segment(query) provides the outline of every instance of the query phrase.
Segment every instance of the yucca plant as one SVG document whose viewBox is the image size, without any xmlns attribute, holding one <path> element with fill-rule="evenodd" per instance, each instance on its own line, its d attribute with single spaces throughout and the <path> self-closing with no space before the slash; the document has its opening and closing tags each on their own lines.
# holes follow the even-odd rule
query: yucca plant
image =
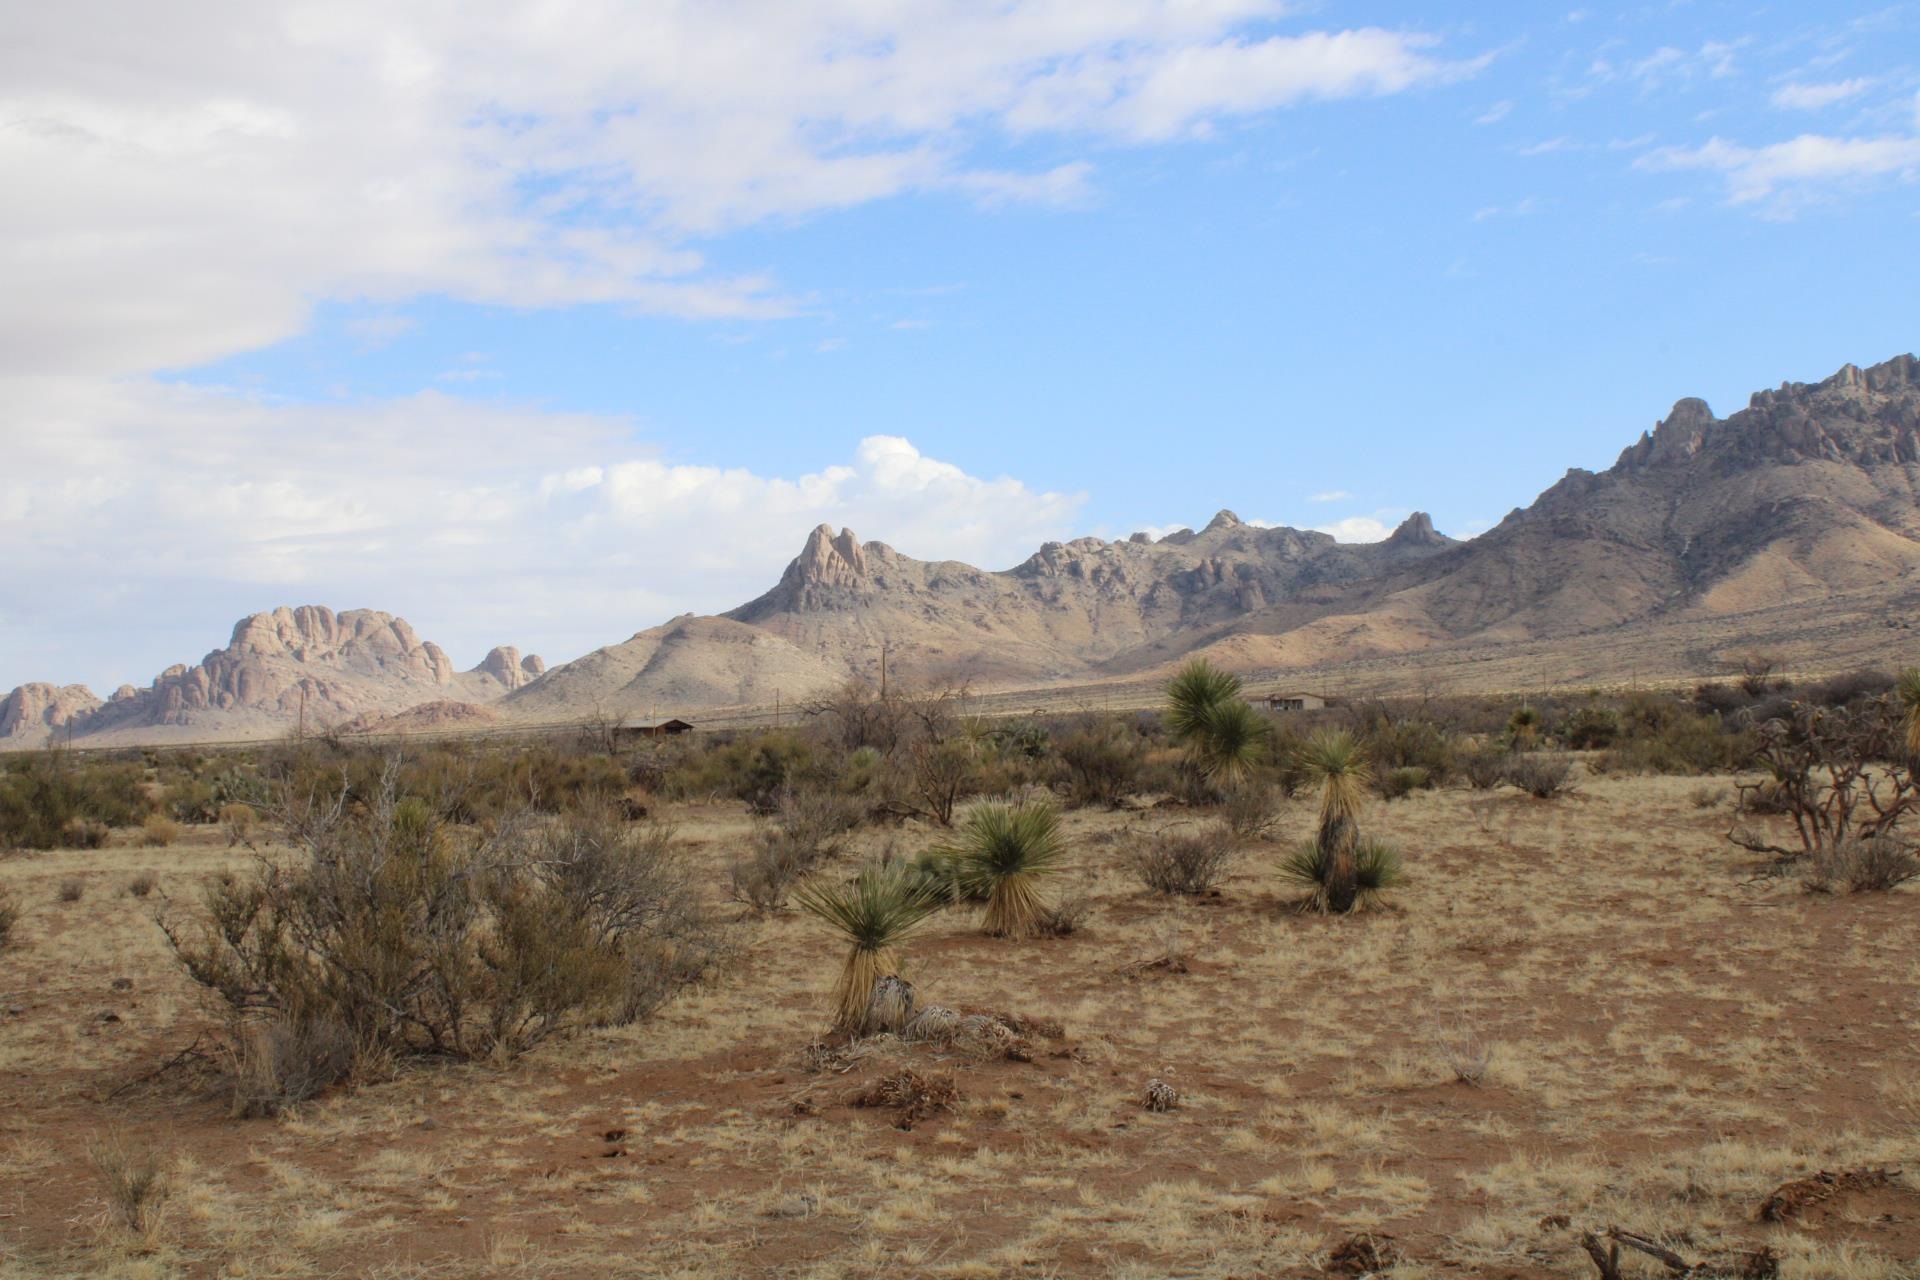
<svg viewBox="0 0 1920 1280">
<path fill-rule="evenodd" d="M 1346 910 L 1364 910 L 1376 906 L 1384 892 L 1402 883 L 1405 879 L 1401 855 L 1392 845 L 1372 837 L 1363 837 L 1356 841 L 1353 851 L 1355 879 L 1353 898 Z M 1281 864 L 1281 873 L 1287 879 L 1306 886 L 1314 891 L 1307 904 L 1310 909 L 1335 910 L 1329 899 L 1328 886 L 1330 860 L 1317 842 L 1305 842 Z"/>
<path fill-rule="evenodd" d="M 1904 710 L 1903 721 L 1908 762 L 1920 762 L 1920 668 L 1909 667 L 1902 670 L 1896 684 L 1896 695 Z"/>
<path fill-rule="evenodd" d="M 1164 691 L 1168 700 L 1167 724 L 1174 737 L 1182 742 L 1191 742 L 1208 734 L 1212 713 L 1220 706 L 1240 699 L 1241 683 L 1238 677 L 1215 668 L 1204 658 L 1196 658 L 1185 664 L 1167 684 Z"/>
<path fill-rule="evenodd" d="M 1299 765 L 1309 778 L 1320 783 L 1322 789 L 1318 829 L 1313 846 L 1325 861 L 1325 873 L 1321 879 L 1326 909 L 1342 913 L 1353 909 L 1358 891 L 1356 849 L 1360 839 L 1356 821 L 1364 792 L 1373 774 L 1362 743 L 1348 731 L 1328 730 L 1313 736 L 1299 752 Z"/>
<path fill-rule="evenodd" d="M 1211 783 L 1230 786 L 1242 783 L 1265 755 L 1269 736 L 1269 724 L 1242 697 L 1239 677 L 1215 668 L 1204 659 L 1196 659 L 1184 665 L 1165 687 L 1168 703 L 1167 722 L 1175 738 L 1187 745 L 1192 764 Z"/>
<path fill-rule="evenodd" d="M 986 932 L 995 936 L 1030 937 L 1038 933 L 1048 907 L 1039 891 L 1039 882 L 1055 870 L 1067 851 L 1055 809 L 1043 800 L 1016 804 L 995 801 L 976 804 L 964 817 L 956 844 L 943 851 L 957 871 L 961 888 L 972 895 L 985 894 L 986 908 L 983 923 Z"/>
<path fill-rule="evenodd" d="M 808 885 L 793 894 L 801 908 L 826 922 L 851 944 L 833 992 L 835 1028 L 857 1033 L 864 1020 L 878 979 L 899 973 L 898 949 L 921 923 L 943 905 L 943 901 L 924 880 L 895 867 L 866 867 L 851 882 L 830 886 Z"/>
</svg>

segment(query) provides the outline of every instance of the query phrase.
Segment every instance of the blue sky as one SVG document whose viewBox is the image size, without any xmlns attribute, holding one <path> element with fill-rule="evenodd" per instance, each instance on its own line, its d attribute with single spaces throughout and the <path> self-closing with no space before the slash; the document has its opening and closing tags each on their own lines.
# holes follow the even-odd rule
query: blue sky
<svg viewBox="0 0 1920 1280">
<path fill-rule="evenodd" d="M 727 608 L 768 585 L 814 523 L 844 524 L 911 554 L 1011 565 L 1044 538 L 1201 524 L 1215 511 L 1371 538 L 1415 508 L 1458 536 L 1485 529 L 1574 466 L 1601 468 L 1681 395 L 1702 395 L 1724 416 L 1754 390 L 1911 350 L 1920 178 L 1920 11 L 1911 6 L 1679 3 L 1636 6 L 1029 2 L 887 10 L 859 3 L 626 6 L 582 1 L 545 20 L 485 5 L 397 22 L 379 7 L 205 6 L 196 21 L 106 33 L 85 5 L 37 18 L 0 79 L 0 181 L 37 194 L 10 213 L 13 353 L 0 368 L 0 424 L 16 466 L 0 484 L 0 531 L 16 549 L 0 587 L 0 688 L 28 679 L 143 682 L 167 662 L 197 659 L 245 611 L 302 601 L 398 611 L 468 665 L 499 640 L 565 659 L 682 611 Z"/>
</svg>

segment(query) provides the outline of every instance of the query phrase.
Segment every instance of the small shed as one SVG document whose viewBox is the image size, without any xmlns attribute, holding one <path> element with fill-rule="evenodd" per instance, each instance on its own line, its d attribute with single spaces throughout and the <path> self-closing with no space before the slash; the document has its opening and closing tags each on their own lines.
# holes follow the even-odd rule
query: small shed
<svg viewBox="0 0 1920 1280">
<path fill-rule="evenodd" d="M 654 724 L 636 725 L 621 725 L 614 730 L 616 739 L 669 737 L 691 732 L 694 726 L 688 722 L 675 718 Z"/>
<path fill-rule="evenodd" d="M 1324 709 L 1328 700 L 1323 696 L 1303 691 L 1288 691 L 1251 695 L 1249 700 L 1271 712 L 1289 712 Z"/>
</svg>

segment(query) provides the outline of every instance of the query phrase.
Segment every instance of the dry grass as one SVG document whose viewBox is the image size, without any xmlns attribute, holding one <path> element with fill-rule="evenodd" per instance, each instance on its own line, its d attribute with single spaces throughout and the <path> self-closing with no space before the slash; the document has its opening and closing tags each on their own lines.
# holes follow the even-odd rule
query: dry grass
<svg viewBox="0 0 1920 1280">
<path fill-rule="evenodd" d="M 964 907 L 931 919 L 904 960 L 922 1005 L 1058 1019 L 1065 1037 L 1023 1036 L 1022 1058 L 876 1037 L 843 1074 L 802 1054 L 821 1031 L 844 945 L 798 912 L 743 924 L 736 966 L 643 1024 L 582 1034 L 511 1063 L 426 1067 L 298 1105 L 277 1118 L 234 1121 L 186 1065 L 110 1098 L 193 1041 L 206 1013 L 168 964 L 148 906 L 124 894 L 126 851 L 106 848 L 0 861 L 0 891 L 34 908 L 29 942 L 0 957 L 0 1276 L 602 1275 L 708 1277 L 1315 1276 L 1352 1236 L 1392 1237 L 1399 1277 L 1591 1277 L 1579 1233 L 1613 1224 L 1667 1239 L 1694 1261 L 1771 1245 L 1787 1278 L 1911 1277 L 1920 1254 L 1920 1199 L 1904 1183 L 1840 1194 L 1787 1223 L 1756 1222 L 1757 1206 L 1776 1186 L 1824 1170 L 1920 1166 L 1920 927 L 1911 886 L 1885 894 L 1810 896 L 1792 878 L 1756 883 L 1722 837 L 1726 813 L 1694 806 L 1698 779 L 1593 779 L 1551 805 L 1516 793 L 1435 792 L 1363 815 L 1367 829 L 1406 849 L 1411 878 L 1388 913 L 1332 918 L 1295 914 L 1268 857 L 1241 860 L 1219 882 L 1220 895 L 1178 905 L 1143 889 L 1124 852 L 1178 820 L 1155 812 L 1071 813 L 1060 877 L 1094 906 L 1090 923 L 1068 937 L 988 940 Z M 95 1225 L 112 1195 L 83 1138 L 111 1128 L 137 1151 L 166 1152 L 166 1208 L 140 1233 Z M 730 863 L 754 829 L 739 811 L 687 806 L 671 813 L 720 906 Z M 212 826 L 185 831 L 159 867 L 175 900 L 249 856 Z M 854 1107 L 855 1096 L 909 1070 L 943 1099 L 904 1130 L 894 1107 Z M 852 837 L 853 855 L 930 846 L 938 834 L 913 827 Z M 1310 836 L 1310 805 L 1284 807 L 1273 836 L 1284 845 Z M 1177 1109 L 1147 1111 L 1145 1081 L 1175 1088 Z M 69 878 L 99 890 L 55 908 L 56 887 Z"/>
</svg>

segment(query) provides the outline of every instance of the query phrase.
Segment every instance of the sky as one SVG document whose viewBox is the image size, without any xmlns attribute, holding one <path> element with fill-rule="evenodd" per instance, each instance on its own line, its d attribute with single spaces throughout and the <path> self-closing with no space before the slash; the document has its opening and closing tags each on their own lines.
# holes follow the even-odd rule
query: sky
<svg viewBox="0 0 1920 1280">
<path fill-rule="evenodd" d="M 1455 537 L 1481 533 L 1575 466 L 1600 469 L 1685 395 L 1732 413 L 1752 391 L 1914 351 L 1920 209 L 1920 4 L 1673 2 L 1617 5 L 1229 0 L 547 0 L 243 0 L 165 5 L 0 2 L 0 691 L 31 679 L 114 689 L 221 646 L 240 616 L 286 603 L 389 610 L 470 666 L 500 642 L 562 661 L 682 613 L 724 610 L 763 592 L 821 522 L 922 557 L 1010 568 L 1047 540 L 1202 526 L 1216 510 L 1368 541 L 1417 508 Z"/>
</svg>

